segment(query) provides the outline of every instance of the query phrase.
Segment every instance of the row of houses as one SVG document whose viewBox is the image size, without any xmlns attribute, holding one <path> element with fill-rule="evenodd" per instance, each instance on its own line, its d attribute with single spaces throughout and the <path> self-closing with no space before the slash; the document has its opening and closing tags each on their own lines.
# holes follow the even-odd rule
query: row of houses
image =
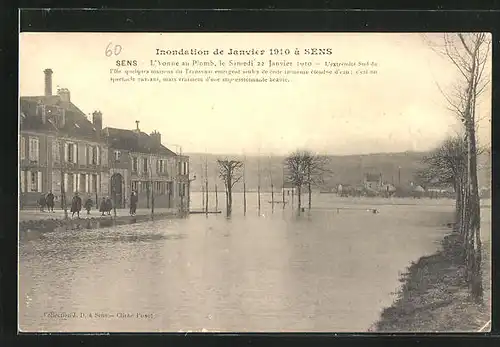
<svg viewBox="0 0 500 347">
<path fill-rule="evenodd" d="M 41 96 L 20 96 L 19 167 L 20 203 L 22 207 L 36 206 L 40 195 L 50 191 L 55 195 L 56 201 L 60 201 L 63 193 L 70 198 L 76 191 L 81 195 L 87 195 L 97 200 L 106 196 L 112 197 L 118 207 L 125 207 L 132 190 L 139 194 L 139 205 L 145 207 L 149 205 L 153 194 L 156 207 L 174 208 L 189 207 L 189 157 L 174 152 L 162 144 L 161 133 L 154 131 L 148 134 L 140 130 L 139 121 L 130 129 L 103 127 L 103 113 L 95 110 L 90 118 L 71 101 L 70 92 L 67 88 L 59 88 L 56 95 L 52 94 L 52 70 L 47 68 L 44 72 L 45 93 Z"/>
</svg>

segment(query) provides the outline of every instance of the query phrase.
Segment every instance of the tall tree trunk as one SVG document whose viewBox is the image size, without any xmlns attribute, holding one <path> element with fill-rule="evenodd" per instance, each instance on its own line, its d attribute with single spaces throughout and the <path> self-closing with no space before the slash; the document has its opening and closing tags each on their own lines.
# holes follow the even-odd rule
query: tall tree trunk
<svg viewBox="0 0 500 347">
<path fill-rule="evenodd" d="M 301 186 L 299 186 L 297 187 L 298 203 L 298 209 L 300 213 L 301 207 L 301 197 L 302 193 L 301 190 Z"/>
<path fill-rule="evenodd" d="M 246 182 L 244 182 L 243 185 L 244 192 L 243 193 L 243 199 L 244 215 L 246 215 L 246 207 L 247 209 L 246 202 Z"/>
<path fill-rule="evenodd" d="M 215 210 L 217 213 L 218 209 L 218 193 L 217 184 L 215 184 Z"/>
<path fill-rule="evenodd" d="M 228 198 L 227 215 L 228 217 L 231 216 L 232 212 L 232 188 L 230 187 L 228 187 Z"/>
<path fill-rule="evenodd" d="M 205 209 L 206 214 L 208 214 L 209 207 L 208 206 L 209 197 L 208 186 L 208 180 L 206 180 L 205 183 L 206 198 L 206 202 Z"/>
<path fill-rule="evenodd" d="M 261 206 L 261 202 L 260 187 L 260 183 L 258 186 L 258 207 L 259 213 L 260 215 Z"/>
<path fill-rule="evenodd" d="M 272 183 L 271 186 L 271 200 L 272 208 L 272 212 L 274 212 L 274 187 Z"/>
<path fill-rule="evenodd" d="M 308 209 L 311 210 L 311 199 L 312 195 L 311 188 L 311 184 L 309 181 L 308 186 Z"/>
<path fill-rule="evenodd" d="M 478 187 L 477 168 L 477 150 L 474 126 L 469 127 L 470 165 L 470 188 L 471 192 L 470 201 L 470 216 L 469 227 L 471 234 L 471 240 L 473 252 L 473 257 L 471 266 L 472 278 L 470 285 L 471 293 L 474 299 L 480 302 L 483 298 L 482 275 L 481 267 L 482 257 L 482 245 L 480 235 L 480 203 Z"/>
</svg>

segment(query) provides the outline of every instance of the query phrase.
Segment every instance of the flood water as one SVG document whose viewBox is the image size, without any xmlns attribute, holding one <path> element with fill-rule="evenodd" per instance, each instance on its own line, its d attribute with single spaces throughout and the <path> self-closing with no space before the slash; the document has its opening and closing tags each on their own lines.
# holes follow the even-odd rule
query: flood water
<svg viewBox="0 0 500 347">
<path fill-rule="evenodd" d="M 162 220 L 113 228 L 49 233 L 39 240 L 24 241 L 20 244 L 19 323 L 21 331 L 108 332 L 147 331 L 177 332 L 182 331 L 235 331 L 280 332 L 287 331 L 364 332 L 377 320 L 382 309 L 391 304 L 399 284 L 398 276 L 412 261 L 436 251 L 444 234 L 450 231 L 441 225 L 447 222 L 453 209 L 452 202 L 396 201 L 364 199 L 342 199 L 326 194 L 314 196 L 313 210 L 298 215 L 290 206 L 271 208 L 270 195 L 263 196 L 261 213 L 256 212 L 256 194 L 249 194 L 247 213 L 243 216 L 242 197 L 235 193 L 233 216 L 196 214 L 184 219 Z M 193 194 L 192 207 L 200 207 L 202 199 L 200 195 Z M 365 210 L 374 206 L 380 211 L 377 215 Z M 219 194 L 219 208 L 223 205 L 224 196 Z M 64 312 L 76 317 L 60 317 Z"/>
</svg>

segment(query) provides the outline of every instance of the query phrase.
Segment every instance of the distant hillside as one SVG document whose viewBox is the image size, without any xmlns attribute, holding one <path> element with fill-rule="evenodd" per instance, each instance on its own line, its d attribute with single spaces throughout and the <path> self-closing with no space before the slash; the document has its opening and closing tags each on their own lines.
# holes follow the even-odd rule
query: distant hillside
<svg viewBox="0 0 500 347">
<path fill-rule="evenodd" d="M 398 168 L 401 167 L 400 172 L 401 184 L 407 184 L 414 180 L 414 175 L 418 169 L 423 168 L 422 159 L 428 152 L 404 152 L 400 153 L 382 153 L 363 155 L 329 156 L 329 164 L 328 169 L 333 173 L 324 175 L 325 186 L 320 189 L 325 190 L 333 188 L 340 184 L 349 184 L 353 185 L 360 184 L 365 173 L 382 174 L 383 181 L 398 184 L 399 178 Z M 275 190 L 280 190 L 283 180 L 283 166 L 284 156 L 261 157 L 255 156 L 247 156 L 245 160 L 246 166 L 245 174 L 247 190 L 257 190 L 259 179 L 259 162 L 261 175 L 261 191 L 271 191 L 271 175 Z M 205 179 L 205 159 L 208 165 L 207 166 L 209 189 L 213 191 L 216 183 L 219 190 L 223 190 L 223 183 L 218 177 L 217 159 L 232 159 L 244 161 L 244 157 L 235 155 L 220 155 L 196 153 L 186 153 L 190 158 L 190 164 L 191 176 L 196 175 L 197 179 L 192 184 L 192 191 L 200 191 Z M 484 155 L 479 158 L 479 186 L 486 186 L 492 171 L 482 168 L 491 164 L 488 156 Z M 243 191 L 243 180 L 235 186 L 235 191 Z"/>
<path fill-rule="evenodd" d="M 401 167 L 401 183 L 408 183 L 413 180 L 414 173 L 422 166 L 421 160 L 427 153 L 411 152 L 402 153 L 385 153 L 364 155 L 330 156 L 328 168 L 332 173 L 324 176 L 325 186 L 320 189 L 327 189 L 335 187 L 340 183 L 353 185 L 361 183 L 365 173 L 382 174 L 383 181 L 398 183 L 398 168 Z M 283 166 L 284 156 L 261 157 L 255 156 L 246 156 L 246 184 L 248 190 L 257 190 L 259 178 L 258 172 L 260 163 L 261 181 L 261 190 L 266 191 L 271 189 L 271 177 L 276 190 L 280 190 L 283 180 Z M 197 179 L 192 184 L 192 191 L 201 190 L 201 185 L 205 178 L 205 159 L 207 164 L 209 189 L 213 190 L 216 183 L 222 190 L 222 183 L 218 177 L 217 159 L 234 159 L 244 161 L 243 156 L 231 155 L 220 155 L 193 153 L 189 153 L 190 159 L 190 168 L 192 175 L 196 175 Z M 235 190 L 242 190 L 242 182 L 235 186 Z"/>
</svg>

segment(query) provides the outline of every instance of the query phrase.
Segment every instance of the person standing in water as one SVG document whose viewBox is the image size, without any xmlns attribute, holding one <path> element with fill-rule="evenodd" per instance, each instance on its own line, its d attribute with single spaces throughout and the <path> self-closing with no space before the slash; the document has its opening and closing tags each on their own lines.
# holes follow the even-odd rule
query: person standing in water
<svg viewBox="0 0 500 347">
<path fill-rule="evenodd" d="M 82 205 L 82 201 L 78 194 L 78 192 L 76 192 L 72 200 L 71 206 L 72 218 L 74 217 L 75 213 L 77 214 L 77 218 L 80 218 L 79 213 L 81 211 Z"/>
<path fill-rule="evenodd" d="M 134 215 L 136 214 L 137 204 L 138 199 L 137 194 L 135 191 L 132 191 L 130 199 L 130 215 Z"/>
<path fill-rule="evenodd" d="M 54 196 L 50 190 L 46 196 L 46 204 L 49 212 L 54 212 Z"/>
</svg>

